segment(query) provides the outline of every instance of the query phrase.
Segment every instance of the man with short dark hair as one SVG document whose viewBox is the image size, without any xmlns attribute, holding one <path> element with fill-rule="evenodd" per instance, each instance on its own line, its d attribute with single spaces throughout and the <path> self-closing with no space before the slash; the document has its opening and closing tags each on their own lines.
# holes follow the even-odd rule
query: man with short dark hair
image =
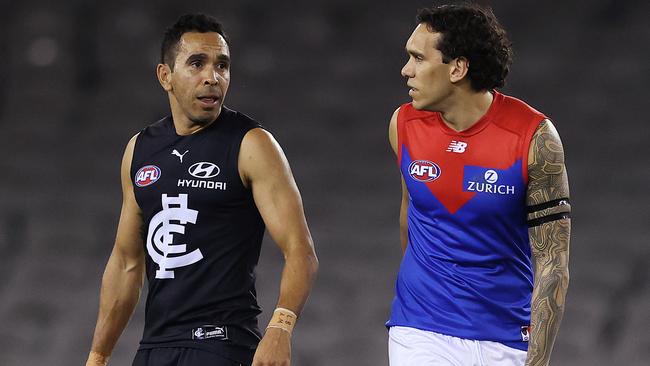
<svg viewBox="0 0 650 366">
<path fill-rule="evenodd" d="M 223 105 L 230 80 L 231 61 L 228 42 L 221 25 L 212 17 L 200 14 L 184 15 L 165 33 L 157 72 L 158 80 L 170 99 L 171 115 L 145 128 L 131 139 L 125 150 L 121 171 L 123 194 L 122 209 L 114 247 L 102 280 L 99 314 L 87 366 L 105 365 L 138 300 L 145 272 L 148 280 L 144 333 L 133 366 L 252 365 L 289 365 L 291 332 L 308 296 L 318 265 L 298 190 L 284 154 L 275 139 L 254 120 Z M 256 299 L 254 270 L 258 260 L 265 227 L 284 254 L 285 261 L 278 304 L 262 339 L 256 318 L 261 311 Z"/>
<path fill-rule="evenodd" d="M 409 59 L 401 72 L 406 79 L 412 101 L 397 108 L 390 121 L 389 138 L 402 174 L 402 200 L 400 214 L 400 235 L 404 254 L 397 279 L 395 296 L 389 321 L 389 356 L 391 366 L 431 365 L 460 366 L 520 366 L 547 365 L 563 313 L 569 277 L 568 268 L 570 225 L 569 189 L 562 145 L 557 131 L 546 116 L 519 100 L 500 93 L 495 89 L 503 86 L 511 61 L 511 45 L 491 10 L 470 4 L 441 6 L 422 10 L 417 15 L 417 26 L 405 45 Z"/>
</svg>

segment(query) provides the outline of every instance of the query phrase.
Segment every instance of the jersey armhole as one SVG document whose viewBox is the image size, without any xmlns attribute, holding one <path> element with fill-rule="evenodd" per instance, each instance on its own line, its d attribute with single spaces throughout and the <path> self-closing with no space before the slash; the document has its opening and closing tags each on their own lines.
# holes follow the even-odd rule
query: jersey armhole
<svg viewBox="0 0 650 366">
<path fill-rule="evenodd" d="M 136 162 L 136 157 L 138 154 L 138 149 L 140 145 L 140 143 L 144 130 L 141 130 L 137 135 L 134 143 L 132 157 L 131 155 L 130 167 L 129 172 L 130 170 L 130 175 L 131 183 L 135 185 L 134 179 L 136 171 L 134 171 L 135 168 L 137 164 L 133 164 Z"/>
<path fill-rule="evenodd" d="M 403 146 L 404 124 L 405 123 L 404 118 L 405 110 L 408 106 L 408 104 L 403 104 L 405 105 L 400 106 L 398 111 L 396 123 L 397 145 L 397 162 L 398 168 L 401 167 L 402 156 Z"/>
<path fill-rule="evenodd" d="M 254 129 L 259 128 L 270 133 L 270 131 L 260 124 L 252 124 L 245 127 L 242 131 L 240 139 L 238 144 L 235 144 L 235 150 L 233 155 L 235 156 L 235 165 L 238 177 L 239 177 L 238 181 L 241 186 L 245 191 L 252 192 L 251 187 L 247 187 L 243 180 L 241 175 L 239 171 L 239 158 L 243 141 L 245 137 L 248 133 Z"/>
<path fill-rule="evenodd" d="M 136 203 L 141 210 L 142 205 L 138 198 L 136 191 L 135 177 L 137 172 L 137 166 L 142 164 L 137 164 L 136 157 L 139 156 L 138 150 L 141 145 L 141 140 L 146 128 L 138 132 L 137 136 L 136 136 L 133 148 L 133 152 L 131 158 L 129 171 L 130 175 L 129 179 L 130 179 L 133 192 L 134 200 L 135 198 Z"/>
</svg>

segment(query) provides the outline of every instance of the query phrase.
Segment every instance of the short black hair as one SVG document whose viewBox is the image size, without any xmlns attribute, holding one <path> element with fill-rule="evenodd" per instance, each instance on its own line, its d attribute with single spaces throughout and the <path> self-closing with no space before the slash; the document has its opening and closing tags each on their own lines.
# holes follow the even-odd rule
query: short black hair
<svg viewBox="0 0 650 366">
<path fill-rule="evenodd" d="M 512 45 L 502 27 L 494 15 L 491 8 L 468 3 L 460 5 L 445 5 L 419 10 L 416 19 L 417 24 L 426 24 L 429 30 L 433 32 L 441 33 L 442 36 L 436 48 L 443 54 L 443 62 L 447 63 L 456 58 L 464 56 L 469 62 L 468 78 L 473 89 L 477 91 L 490 90 L 504 86 L 506 77 L 512 62 Z"/>
<path fill-rule="evenodd" d="M 173 69 L 178 48 L 178 44 L 183 34 L 189 32 L 197 32 L 202 33 L 215 32 L 221 35 L 229 46 L 228 36 L 226 36 L 221 23 L 215 18 L 209 15 L 198 13 L 181 15 L 176 22 L 165 31 L 161 47 L 160 63 L 169 65 Z"/>
</svg>

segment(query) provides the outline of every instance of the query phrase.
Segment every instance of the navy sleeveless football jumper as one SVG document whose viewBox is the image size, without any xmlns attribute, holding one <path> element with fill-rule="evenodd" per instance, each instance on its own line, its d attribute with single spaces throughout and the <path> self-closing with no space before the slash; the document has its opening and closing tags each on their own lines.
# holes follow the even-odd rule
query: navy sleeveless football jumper
<svg viewBox="0 0 650 366">
<path fill-rule="evenodd" d="M 219 117 L 211 125 L 191 135 L 181 136 L 177 134 L 171 117 L 167 117 L 143 129 L 137 138 L 131 168 L 135 196 L 143 216 L 142 236 L 145 248 L 148 285 L 145 315 L 145 327 L 140 349 L 164 347 L 190 347 L 214 352 L 239 362 L 250 364 L 260 336 L 256 318 L 262 311 L 257 303 L 254 270 L 258 262 L 265 226 L 254 202 L 251 190 L 243 186 L 238 169 L 238 157 L 243 136 L 251 129 L 261 127 L 257 122 L 238 112 L 223 107 Z"/>
</svg>

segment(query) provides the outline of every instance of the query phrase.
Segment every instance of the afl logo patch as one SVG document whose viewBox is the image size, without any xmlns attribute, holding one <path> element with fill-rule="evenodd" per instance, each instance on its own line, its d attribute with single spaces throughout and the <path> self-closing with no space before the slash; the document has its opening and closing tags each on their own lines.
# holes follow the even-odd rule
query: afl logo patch
<svg viewBox="0 0 650 366">
<path fill-rule="evenodd" d="M 412 162 L 409 166 L 408 170 L 409 174 L 414 180 L 422 182 L 427 182 L 432 181 L 436 179 L 440 176 L 441 172 L 440 168 L 437 164 L 430 161 L 422 160 L 417 160 Z"/>
<path fill-rule="evenodd" d="M 161 175 L 161 169 L 154 165 L 148 165 L 139 169 L 135 176 L 135 184 L 139 187 L 143 187 L 151 185 L 159 179 Z"/>
<path fill-rule="evenodd" d="M 197 178 L 206 179 L 211 178 L 217 176 L 220 172 L 220 168 L 215 164 L 208 162 L 199 162 L 190 166 L 188 170 L 189 174 Z"/>
</svg>

